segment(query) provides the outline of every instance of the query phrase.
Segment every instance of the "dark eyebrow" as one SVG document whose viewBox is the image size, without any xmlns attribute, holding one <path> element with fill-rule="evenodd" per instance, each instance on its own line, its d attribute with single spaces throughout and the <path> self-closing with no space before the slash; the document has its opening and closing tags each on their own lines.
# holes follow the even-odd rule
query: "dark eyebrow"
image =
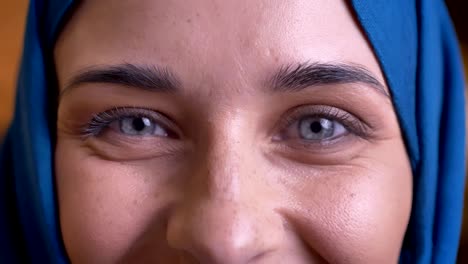
<svg viewBox="0 0 468 264">
<path fill-rule="evenodd" d="M 362 66 L 353 64 L 339 63 L 320 63 L 304 63 L 292 64 L 281 67 L 273 77 L 271 80 L 271 84 L 275 91 L 299 91 L 312 86 L 351 83 L 361 83 L 366 84 L 373 88 L 377 89 L 381 93 L 388 97 L 390 97 L 384 85 L 379 82 L 372 74 L 371 72 Z"/>
<path fill-rule="evenodd" d="M 62 95 L 72 88 L 87 83 L 107 83 L 133 87 L 154 91 L 163 92 L 174 92 L 178 90 L 180 82 L 170 70 L 166 68 L 159 68 L 155 66 L 139 65 L 125 63 L 125 64 L 106 66 L 94 66 L 86 68 L 80 72 L 70 80 L 61 93 Z"/>
</svg>

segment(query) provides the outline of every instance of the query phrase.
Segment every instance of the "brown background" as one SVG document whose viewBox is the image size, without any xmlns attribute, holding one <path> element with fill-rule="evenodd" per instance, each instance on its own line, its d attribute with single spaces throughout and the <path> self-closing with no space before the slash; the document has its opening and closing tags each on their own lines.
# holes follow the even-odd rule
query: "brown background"
<svg viewBox="0 0 468 264">
<path fill-rule="evenodd" d="M 0 131 L 4 131 L 11 117 L 13 106 L 14 88 L 20 54 L 22 47 L 23 30 L 24 26 L 28 0 L 0 0 Z"/>
<path fill-rule="evenodd" d="M 22 46 L 23 32 L 28 1 L 26 0 L 0 0 L 0 135 L 4 132 L 11 118 L 13 107 L 14 90 Z M 456 26 L 465 56 L 465 62 L 468 62 L 468 22 L 467 17 L 468 5 L 467 1 L 459 0 L 447 0 L 454 21 Z M 459 263 L 468 263 L 468 207 L 465 211 L 464 227 L 459 254 Z M 467 69 L 467 77 L 468 75 L 468 67 Z"/>
</svg>

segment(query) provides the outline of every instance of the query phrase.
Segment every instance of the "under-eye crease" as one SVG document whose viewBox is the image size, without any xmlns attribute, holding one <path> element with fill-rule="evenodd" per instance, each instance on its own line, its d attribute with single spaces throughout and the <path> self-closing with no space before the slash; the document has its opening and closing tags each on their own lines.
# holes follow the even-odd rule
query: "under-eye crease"
<svg viewBox="0 0 468 264">
<path fill-rule="evenodd" d="M 366 139 L 370 137 L 369 127 L 362 121 L 350 113 L 335 107 L 323 105 L 306 105 L 293 108 L 280 123 L 280 133 L 274 137 L 274 141 L 288 141 L 290 140 L 299 141 L 303 144 L 327 144 L 349 135 L 357 136 Z M 315 135 L 309 136 L 303 134 L 304 122 L 311 131 L 311 134 L 315 133 Z"/>
<path fill-rule="evenodd" d="M 112 129 L 126 136 L 156 136 L 163 137 L 178 138 L 177 134 L 172 127 L 170 119 L 163 114 L 150 109 L 137 107 L 115 107 L 110 109 L 93 115 L 92 119 L 83 126 L 81 130 L 81 134 L 83 138 L 94 137 L 100 136 L 106 129 Z M 142 131 L 129 131 L 132 127 L 130 126 L 141 126 Z"/>
</svg>

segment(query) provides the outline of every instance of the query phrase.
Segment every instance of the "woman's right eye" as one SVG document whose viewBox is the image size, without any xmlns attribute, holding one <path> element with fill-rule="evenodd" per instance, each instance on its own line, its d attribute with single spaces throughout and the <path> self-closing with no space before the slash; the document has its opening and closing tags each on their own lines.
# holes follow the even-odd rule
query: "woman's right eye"
<svg viewBox="0 0 468 264">
<path fill-rule="evenodd" d="M 128 117 L 124 117 L 115 121 L 109 124 L 109 128 L 110 128 L 117 132 L 130 136 L 156 136 L 165 137 L 169 136 L 168 130 L 150 118 L 150 117 L 141 116 L 137 116 L 133 117 L 129 115 Z"/>
<path fill-rule="evenodd" d="M 163 137 L 178 138 L 177 130 L 170 128 L 174 127 L 172 122 L 169 118 L 158 112 L 150 109 L 131 107 L 118 107 L 100 113 L 95 115 L 91 121 L 86 125 L 82 132 L 84 137 L 98 137 L 107 131 L 128 137 Z"/>
</svg>

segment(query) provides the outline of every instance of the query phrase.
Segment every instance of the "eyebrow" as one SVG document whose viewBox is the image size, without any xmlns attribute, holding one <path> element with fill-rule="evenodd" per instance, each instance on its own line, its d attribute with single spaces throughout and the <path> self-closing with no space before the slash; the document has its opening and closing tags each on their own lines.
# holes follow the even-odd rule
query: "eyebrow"
<svg viewBox="0 0 468 264">
<path fill-rule="evenodd" d="M 108 83 L 139 88 L 152 91 L 165 92 L 175 92 L 180 89 L 180 82 L 168 68 L 160 68 L 155 66 L 139 65 L 127 63 L 109 66 L 94 66 L 86 68 L 80 72 L 70 80 L 61 93 L 61 96 L 72 88 L 87 83 Z"/>
<path fill-rule="evenodd" d="M 300 91 L 308 87 L 323 85 L 358 83 L 366 84 L 375 89 L 387 97 L 390 97 L 384 85 L 378 81 L 378 79 L 368 70 L 362 66 L 354 64 L 338 63 L 307 63 L 290 64 L 282 67 L 273 76 L 269 85 L 276 91 L 285 92 L 292 91 L 290 92 Z"/>
<path fill-rule="evenodd" d="M 293 92 L 300 91 L 309 87 L 324 85 L 355 83 L 361 83 L 366 84 L 375 89 L 382 94 L 389 98 L 390 96 L 386 89 L 369 70 L 360 65 L 343 63 L 334 63 L 304 62 L 306 63 L 289 64 L 281 67 L 271 78 L 268 86 L 276 92 Z M 81 71 L 68 82 L 60 94 L 60 97 L 73 88 L 88 83 L 107 83 L 120 85 L 158 92 L 174 93 L 181 89 L 179 79 L 168 68 L 164 68 L 153 66 L 125 63 L 123 64 L 106 66 L 94 66 L 86 68 Z"/>
</svg>

